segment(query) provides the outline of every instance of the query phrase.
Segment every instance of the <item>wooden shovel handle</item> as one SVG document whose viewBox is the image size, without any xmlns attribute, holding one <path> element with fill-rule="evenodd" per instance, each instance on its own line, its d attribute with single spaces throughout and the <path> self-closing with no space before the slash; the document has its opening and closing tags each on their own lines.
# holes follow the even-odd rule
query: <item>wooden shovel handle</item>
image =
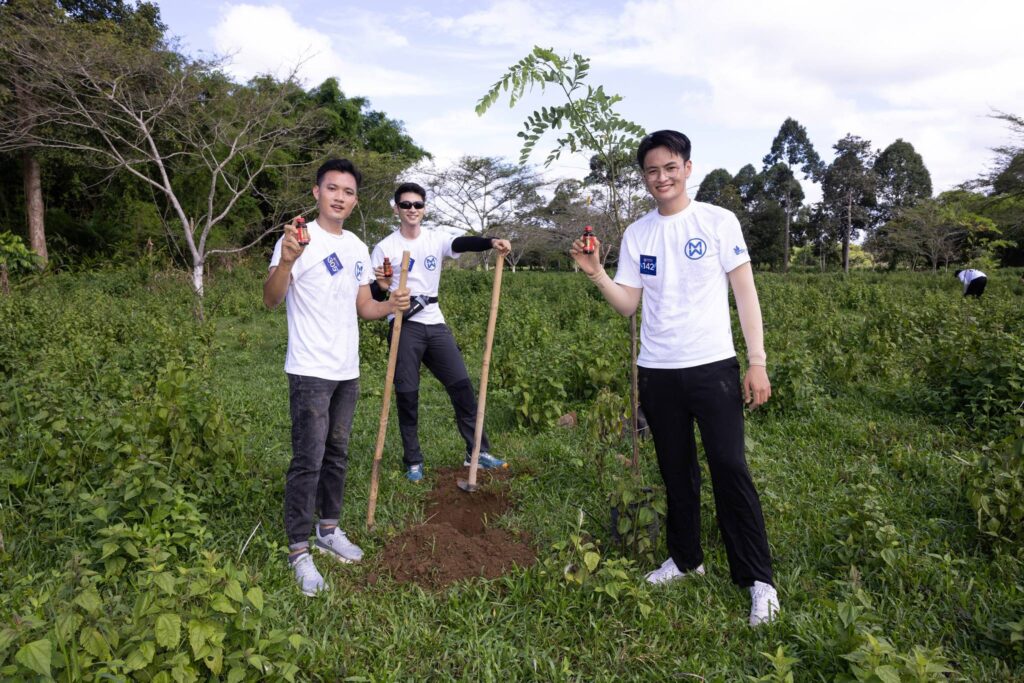
<svg viewBox="0 0 1024 683">
<path fill-rule="evenodd" d="M 371 531 L 375 523 L 375 510 L 377 501 L 380 463 L 383 452 L 389 413 L 391 395 L 403 317 L 401 312 L 396 312 L 392 332 L 379 426 L 373 462 L 372 466 L 368 509 L 366 525 Z M 410 256 L 410 251 L 404 251 L 402 257 L 399 285 L 399 289 L 404 289 L 406 286 Z"/>
<path fill-rule="evenodd" d="M 482 366 L 472 454 L 468 481 L 470 489 L 475 488 L 478 467 L 478 463 L 483 431 L 490 361 L 499 303 L 503 268 L 505 259 L 503 254 L 499 254 L 495 270 L 491 301 Z"/>
</svg>

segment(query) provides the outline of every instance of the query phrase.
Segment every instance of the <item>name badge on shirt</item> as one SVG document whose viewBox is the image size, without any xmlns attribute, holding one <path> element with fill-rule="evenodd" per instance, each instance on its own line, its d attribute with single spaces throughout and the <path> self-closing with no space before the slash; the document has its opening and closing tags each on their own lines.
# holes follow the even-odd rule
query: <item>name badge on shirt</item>
<svg viewBox="0 0 1024 683">
<path fill-rule="evenodd" d="M 343 270 L 343 266 L 339 257 L 334 253 L 332 253 L 324 259 L 323 262 L 328 271 L 332 277 Z"/>
<path fill-rule="evenodd" d="M 656 256 L 642 255 L 640 257 L 640 274 L 643 275 L 656 276 L 657 272 L 657 261 Z"/>
</svg>

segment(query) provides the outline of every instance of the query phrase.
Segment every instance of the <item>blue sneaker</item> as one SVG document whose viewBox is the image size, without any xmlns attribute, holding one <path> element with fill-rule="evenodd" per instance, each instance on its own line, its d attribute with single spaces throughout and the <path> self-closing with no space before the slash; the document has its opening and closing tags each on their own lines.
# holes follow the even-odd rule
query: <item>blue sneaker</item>
<svg viewBox="0 0 1024 683">
<path fill-rule="evenodd" d="M 415 464 L 407 467 L 406 476 L 407 479 L 412 482 L 419 482 L 423 477 L 423 464 Z"/>
<path fill-rule="evenodd" d="M 507 462 L 486 452 L 481 452 L 478 457 L 478 467 L 484 469 L 504 469 L 509 467 Z M 468 467 L 471 466 L 471 454 L 467 454 L 464 461 L 464 466 Z"/>
</svg>

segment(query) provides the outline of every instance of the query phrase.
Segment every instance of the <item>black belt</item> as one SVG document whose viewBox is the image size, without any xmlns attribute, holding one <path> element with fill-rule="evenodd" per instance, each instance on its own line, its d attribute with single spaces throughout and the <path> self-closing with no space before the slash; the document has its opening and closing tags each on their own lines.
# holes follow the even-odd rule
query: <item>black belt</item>
<svg viewBox="0 0 1024 683">
<path fill-rule="evenodd" d="M 439 302 L 438 301 L 438 296 L 430 297 L 423 295 L 419 295 L 410 297 L 410 308 L 403 313 L 403 320 L 408 319 L 422 310 L 425 306 Z"/>
</svg>

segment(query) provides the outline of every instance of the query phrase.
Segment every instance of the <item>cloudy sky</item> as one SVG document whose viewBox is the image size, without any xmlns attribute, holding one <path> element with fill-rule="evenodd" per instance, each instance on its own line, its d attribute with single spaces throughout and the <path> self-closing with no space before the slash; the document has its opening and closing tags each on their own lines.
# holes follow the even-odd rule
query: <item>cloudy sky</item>
<svg viewBox="0 0 1024 683">
<path fill-rule="evenodd" d="M 990 148 L 1009 141 L 1007 129 L 989 116 L 996 110 L 1024 114 L 1024 45 L 1020 40 L 1024 3 L 1015 0 L 985 1 L 969 4 L 944 0 L 860 0 L 856 2 L 719 0 L 560 1 L 504 0 L 357 3 L 339 0 L 157 0 L 171 34 L 179 37 L 185 50 L 196 55 L 229 54 L 229 70 L 241 80 L 262 72 L 283 75 L 297 65 L 307 87 L 336 76 L 347 95 L 369 97 L 372 107 L 402 121 L 415 141 L 444 163 L 464 154 L 518 157 L 518 132 L 526 116 L 541 103 L 561 103 L 554 95 L 533 97 L 511 111 L 503 101 L 481 118 L 474 113 L 475 103 L 506 70 L 538 44 L 562 54 L 578 53 L 592 59 L 589 81 L 623 97 L 620 113 L 650 130 L 673 128 L 687 133 L 694 142 L 695 185 L 708 171 L 721 166 L 734 173 L 747 162 L 758 166 L 787 115 L 803 123 L 823 160 L 833 159 L 832 144 L 849 132 L 870 140 L 879 150 L 900 137 L 912 143 L 930 168 L 936 192 L 945 190 L 984 171 L 992 158 Z M 551 169 L 554 176 L 579 176 L 586 166 L 584 159 L 568 159 Z M 542 164 L 548 147 L 541 145 L 532 161 Z"/>
</svg>

